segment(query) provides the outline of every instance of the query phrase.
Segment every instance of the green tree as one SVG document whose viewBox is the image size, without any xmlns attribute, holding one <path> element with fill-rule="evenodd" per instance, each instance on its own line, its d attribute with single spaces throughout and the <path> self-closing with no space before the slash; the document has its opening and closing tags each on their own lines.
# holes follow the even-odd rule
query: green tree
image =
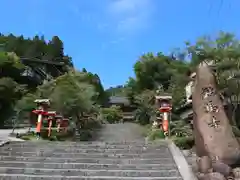
<svg viewBox="0 0 240 180">
<path fill-rule="evenodd" d="M 104 121 L 106 121 L 106 122 L 111 124 L 120 122 L 123 118 L 123 115 L 121 110 L 120 107 L 116 106 L 112 106 L 109 108 L 102 108 L 101 110 L 101 114 Z"/>
<path fill-rule="evenodd" d="M 135 112 L 135 118 L 137 122 L 143 125 L 149 124 L 155 117 L 156 116 L 155 99 L 155 91 L 145 90 L 140 94 L 136 95 L 135 99 L 135 103 L 137 107 L 136 111 Z"/>
<path fill-rule="evenodd" d="M 231 109 L 231 121 L 234 126 L 240 123 L 236 121 L 236 115 L 238 108 L 240 102 L 239 79 L 237 75 L 240 69 L 240 63 L 239 65 L 240 55 L 240 42 L 233 34 L 229 33 L 220 32 L 218 36 L 215 39 L 207 36 L 201 38 L 194 44 L 187 43 L 187 51 L 191 58 L 191 64 L 193 68 L 197 65 L 203 61 L 212 65 L 214 69 L 220 91 L 225 95 L 225 101 L 229 103 L 229 109 Z"/>
<path fill-rule="evenodd" d="M 6 120 L 7 122 L 11 116 L 14 112 L 14 106 L 16 101 L 20 98 L 23 91 L 22 87 L 17 84 L 13 79 L 6 77 L 2 78 L 0 78 L 0 113 L 1 117 L 0 126 L 1 127 L 5 124 Z"/>
<path fill-rule="evenodd" d="M 50 99 L 51 103 L 51 109 L 56 111 L 66 117 L 72 117 L 72 119 L 76 124 L 78 128 L 84 129 L 89 128 L 89 123 L 94 124 L 93 121 L 97 122 L 98 114 L 99 109 L 94 97 L 96 93 L 94 86 L 87 82 L 83 81 L 85 73 L 78 72 L 74 72 L 63 75 L 57 78 L 38 87 L 36 92 L 32 94 L 30 93 L 26 95 L 20 100 L 17 102 L 16 109 L 17 112 L 28 112 L 35 108 L 34 100 L 44 98 Z M 89 120 L 84 119 L 88 115 Z"/>
</svg>

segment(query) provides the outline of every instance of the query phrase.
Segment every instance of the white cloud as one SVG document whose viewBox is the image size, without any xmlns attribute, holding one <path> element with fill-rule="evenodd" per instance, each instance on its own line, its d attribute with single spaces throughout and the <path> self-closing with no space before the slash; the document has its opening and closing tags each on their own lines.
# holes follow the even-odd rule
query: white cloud
<svg viewBox="0 0 240 180">
<path fill-rule="evenodd" d="M 117 31 L 119 32 L 130 33 L 135 33 L 144 28 L 145 28 L 149 26 L 150 19 L 153 9 L 153 4 L 152 0 L 111 0 L 107 8 L 109 15 L 112 18 L 113 26 L 115 26 Z"/>
</svg>

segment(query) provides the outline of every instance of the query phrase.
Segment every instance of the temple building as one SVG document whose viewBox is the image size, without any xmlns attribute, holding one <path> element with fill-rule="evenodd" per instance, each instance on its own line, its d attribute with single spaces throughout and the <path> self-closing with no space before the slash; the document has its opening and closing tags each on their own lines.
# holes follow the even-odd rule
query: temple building
<svg viewBox="0 0 240 180">
<path fill-rule="evenodd" d="M 115 105 L 120 107 L 123 113 L 123 121 L 130 121 L 134 120 L 134 112 L 136 108 L 132 105 L 131 104 L 127 97 L 119 96 L 111 96 L 109 99 L 108 105 L 110 106 Z"/>
<path fill-rule="evenodd" d="M 178 107 L 176 111 L 179 115 L 181 119 L 189 122 L 192 123 L 193 116 L 192 105 L 192 94 L 194 89 L 193 84 L 194 86 L 194 80 L 196 76 L 196 73 L 194 72 L 192 73 L 191 73 L 189 77 L 190 77 L 190 81 L 188 83 L 185 87 L 186 99 L 184 101 L 185 103 L 181 106 L 179 108 Z"/>
</svg>

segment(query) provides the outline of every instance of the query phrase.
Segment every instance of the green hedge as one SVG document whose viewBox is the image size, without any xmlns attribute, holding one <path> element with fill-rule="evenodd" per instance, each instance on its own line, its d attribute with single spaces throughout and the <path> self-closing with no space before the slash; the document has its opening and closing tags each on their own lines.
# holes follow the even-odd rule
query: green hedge
<svg viewBox="0 0 240 180">
<path fill-rule="evenodd" d="M 164 132 L 160 129 L 153 129 L 153 130 L 149 132 L 148 137 L 149 140 L 164 139 L 165 137 Z"/>
<path fill-rule="evenodd" d="M 184 137 L 174 137 L 173 140 L 176 145 L 177 146 L 181 149 L 191 149 L 194 145 L 195 144 L 194 139 L 192 136 L 186 136 Z M 240 132 L 239 128 L 238 128 L 234 126 L 233 125 L 232 130 L 233 132 L 236 137 L 240 137 Z"/>
<path fill-rule="evenodd" d="M 111 124 L 117 123 L 121 121 L 123 118 L 122 112 L 120 108 L 121 107 L 116 106 L 112 106 L 109 108 L 102 108 L 101 111 L 102 116 L 104 120 Z"/>
<path fill-rule="evenodd" d="M 48 137 L 48 129 L 44 129 L 42 130 L 41 131 L 41 138 L 43 139 L 47 139 L 53 141 L 62 141 L 72 138 L 74 134 L 74 132 L 70 131 L 65 132 L 61 131 L 62 132 L 57 132 L 57 130 L 53 129 L 51 133 L 51 137 Z"/>
<path fill-rule="evenodd" d="M 194 145 L 195 144 L 194 140 L 195 139 L 191 136 L 187 137 L 177 137 L 173 138 L 173 140 L 177 147 L 179 147 L 181 149 L 191 149 Z"/>
</svg>

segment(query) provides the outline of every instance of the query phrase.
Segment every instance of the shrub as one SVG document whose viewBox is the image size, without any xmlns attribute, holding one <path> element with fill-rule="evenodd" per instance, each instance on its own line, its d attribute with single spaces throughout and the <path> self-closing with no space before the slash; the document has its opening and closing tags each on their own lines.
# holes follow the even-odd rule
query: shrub
<svg viewBox="0 0 240 180">
<path fill-rule="evenodd" d="M 48 129 L 44 128 L 46 129 L 41 129 L 41 133 L 40 134 L 41 138 L 46 139 L 48 139 Z"/>
<path fill-rule="evenodd" d="M 178 120 L 180 121 L 174 121 L 170 123 L 170 131 L 171 135 L 178 137 L 187 137 L 192 135 L 193 133 L 191 128 L 189 124 L 182 120 Z"/>
<path fill-rule="evenodd" d="M 151 131 L 150 132 L 148 135 L 149 140 L 164 139 L 165 137 L 164 132 L 160 129 L 154 129 Z"/>
<path fill-rule="evenodd" d="M 181 149 L 191 149 L 194 145 L 195 141 L 194 143 L 194 138 L 191 136 L 187 136 L 189 137 L 175 137 L 173 140 L 177 147 L 179 147 Z"/>
<path fill-rule="evenodd" d="M 50 139 L 48 140 L 53 141 L 58 141 L 58 140 L 57 136 L 52 136 L 48 138 Z"/>
<path fill-rule="evenodd" d="M 103 119 L 107 121 L 107 122 L 111 124 L 116 123 L 122 120 L 123 117 L 121 109 L 117 106 L 113 106 L 109 108 L 102 108 L 101 112 Z"/>
<path fill-rule="evenodd" d="M 80 133 L 80 141 L 87 141 L 91 139 L 92 138 L 92 134 L 90 130 L 81 130 Z"/>
<path fill-rule="evenodd" d="M 56 129 L 52 129 L 51 135 L 52 136 L 48 137 L 48 129 L 42 129 L 41 132 L 41 138 L 44 139 L 52 141 L 62 141 L 70 138 L 73 137 L 73 133 L 74 133 L 73 131 L 69 131 L 65 132 L 63 131 L 57 132 Z"/>
<path fill-rule="evenodd" d="M 152 125 L 150 124 L 143 126 L 143 129 L 142 134 L 145 138 L 146 137 L 150 134 Z"/>
<path fill-rule="evenodd" d="M 27 136 L 22 136 L 21 139 L 25 140 L 28 141 L 26 140 L 31 140 L 31 138 Z"/>
</svg>

